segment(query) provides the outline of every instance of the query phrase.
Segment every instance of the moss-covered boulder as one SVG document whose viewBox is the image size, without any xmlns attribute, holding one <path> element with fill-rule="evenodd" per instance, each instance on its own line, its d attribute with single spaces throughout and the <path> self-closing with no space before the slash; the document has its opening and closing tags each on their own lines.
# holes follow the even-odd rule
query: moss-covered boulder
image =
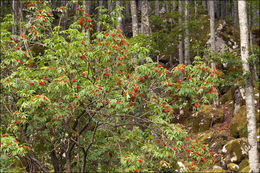
<svg viewBox="0 0 260 173">
<path fill-rule="evenodd" d="M 239 169 L 239 166 L 238 165 L 233 163 L 229 163 L 228 165 L 227 163 L 227 168 L 232 171 L 236 171 L 236 173 Z"/>
<path fill-rule="evenodd" d="M 224 121 L 224 117 L 223 110 L 220 108 L 215 108 L 214 106 L 208 105 L 202 105 L 201 110 L 201 111 L 192 115 L 193 117 L 190 122 L 192 122 L 192 131 L 196 133 L 199 132 L 203 132 L 210 129 L 214 124 L 223 122 Z"/>
<path fill-rule="evenodd" d="M 243 106 L 238 110 L 236 114 L 232 119 L 230 125 L 230 135 L 233 137 L 237 138 L 242 137 L 246 137 L 247 135 L 247 122 L 246 111 L 246 107 L 245 105 Z"/>
<path fill-rule="evenodd" d="M 209 173 L 225 173 L 228 171 L 221 169 L 211 169 L 209 170 L 204 171 L 202 172 Z"/>
<path fill-rule="evenodd" d="M 249 173 L 250 169 L 248 165 L 247 167 L 246 167 L 240 171 L 238 172 L 245 173 Z"/>
<path fill-rule="evenodd" d="M 249 160 L 247 158 L 243 160 L 239 165 L 239 171 L 242 171 L 245 167 L 249 166 Z"/>
<path fill-rule="evenodd" d="M 233 98 L 235 90 L 235 88 L 233 85 L 220 99 L 220 103 L 223 104 L 227 104 L 231 102 L 233 103 Z"/>
<path fill-rule="evenodd" d="M 248 143 L 246 138 L 238 138 L 240 139 L 235 139 L 230 141 L 225 145 L 224 146 L 222 150 L 223 155 L 221 160 L 223 160 L 221 161 L 227 165 L 229 163 L 239 163 L 245 158 L 248 156 Z"/>
</svg>

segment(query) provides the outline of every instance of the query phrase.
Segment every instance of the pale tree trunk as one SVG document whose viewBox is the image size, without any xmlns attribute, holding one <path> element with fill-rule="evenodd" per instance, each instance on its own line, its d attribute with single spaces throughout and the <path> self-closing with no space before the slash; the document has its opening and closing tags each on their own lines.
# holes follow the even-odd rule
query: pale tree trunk
<svg viewBox="0 0 260 173">
<path fill-rule="evenodd" d="M 117 28 L 119 28 L 123 33 L 123 27 L 121 13 L 122 15 L 122 11 L 120 11 L 117 17 Z M 116 2 L 116 6 L 121 6 L 120 0 L 117 0 Z"/>
<path fill-rule="evenodd" d="M 20 3 L 16 0 L 13 0 L 12 3 L 12 16 L 14 23 L 14 25 L 12 27 L 12 34 L 18 34 L 19 18 L 17 17 L 19 17 L 18 13 L 19 13 L 18 3 Z"/>
<path fill-rule="evenodd" d="M 108 0 L 108 12 L 111 13 L 113 9 L 113 1 L 112 0 Z"/>
<path fill-rule="evenodd" d="M 210 23 L 210 51 L 213 53 L 215 53 L 215 17 L 214 2 L 215 1 L 212 0 L 208 1 L 209 7 Z M 212 62 L 211 65 L 212 70 L 214 68 L 215 70 L 216 66 L 215 62 Z M 218 95 L 217 97 L 214 101 L 214 105 L 217 106 L 218 104 Z"/>
<path fill-rule="evenodd" d="M 249 147 L 248 156 L 249 154 L 249 163 L 250 171 L 256 172 L 260 171 L 258 167 L 259 161 L 257 147 L 257 140 L 256 127 L 257 129 L 256 122 L 255 112 L 254 97 L 253 86 L 248 63 L 249 51 L 248 52 L 249 47 L 248 38 L 248 24 L 247 17 L 246 0 L 242 0 L 238 1 L 238 11 L 240 30 L 240 36 L 241 52 L 241 56 L 243 68 L 243 72 L 245 77 L 245 98 L 246 102 L 247 118 L 248 141 Z"/>
<path fill-rule="evenodd" d="M 184 64 L 183 46 L 183 33 L 181 28 L 179 31 L 179 39 L 178 48 L 179 60 L 179 64 Z M 183 24 L 182 23 L 183 6 L 183 4 L 182 0 L 179 0 L 178 3 L 178 9 L 179 15 L 178 19 L 179 21 L 179 25 Z M 181 72 L 180 76 L 180 80 L 183 80 L 183 75 Z"/>
<path fill-rule="evenodd" d="M 168 0 L 164 0 L 164 4 L 166 13 L 170 12 L 169 11 L 169 9 Z"/>
<path fill-rule="evenodd" d="M 250 11 L 248 15 L 249 23 L 249 42 L 251 54 L 254 54 L 253 43 L 253 35 L 252 31 L 253 21 L 252 6 L 251 2 L 250 4 L 249 2 L 249 11 Z M 252 70 L 254 73 L 253 72 L 255 80 L 258 80 L 257 69 L 256 65 L 258 64 L 254 63 L 253 63 L 251 67 L 254 70 Z"/>
<path fill-rule="evenodd" d="M 214 2 L 215 1 L 211 0 L 209 2 L 208 0 L 209 7 L 210 23 L 210 50 L 214 52 L 215 52 L 215 19 L 214 12 L 215 14 L 214 7 Z M 213 61 L 211 64 L 212 69 L 214 67 L 215 69 L 215 64 Z"/>
<path fill-rule="evenodd" d="M 197 17 L 198 9 L 198 2 L 196 1 L 194 1 L 194 9 L 195 17 Z"/>
<path fill-rule="evenodd" d="M 180 29 L 179 38 L 178 53 L 179 51 L 179 64 L 184 64 L 183 45 L 182 29 Z M 183 12 L 181 11 L 183 11 L 183 7 L 182 0 L 179 0 L 178 3 L 178 7 L 179 15 L 178 19 L 179 21 L 179 25 L 183 24 L 182 23 L 182 16 Z"/>
<path fill-rule="evenodd" d="M 84 8 L 86 13 L 89 15 L 91 14 L 91 0 L 83 0 L 83 8 Z M 89 30 L 85 31 L 87 32 L 88 38 L 87 42 L 90 44 L 91 38 Z"/>
<path fill-rule="evenodd" d="M 159 16 L 160 7 L 159 6 L 159 0 L 155 0 L 155 15 L 158 16 Z"/>
<path fill-rule="evenodd" d="M 83 0 L 83 8 L 86 10 L 84 11 L 90 15 L 91 13 L 91 0 Z"/>
<path fill-rule="evenodd" d="M 202 5 L 204 9 L 207 9 L 207 0 L 202 0 Z"/>
<path fill-rule="evenodd" d="M 151 34 L 151 30 L 149 20 L 149 11 L 148 0 L 142 0 L 141 5 L 141 33 L 145 35 L 147 35 Z"/>
<path fill-rule="evenodd" d="M 101 14 L 101 9 L 99 9 L 98 14 L 99 20 L 98 18 L 97 27 L 97 32 L 101 32 L 100 18 Z M 99 0 L 98 3 L 99 3 L 99 7 L 103 5 L 103 0 Z"/>
<path fill-rule="evenodd" d="M 191 64 L 190 57 L 190 47 L 189 32 L 188 21 L 189 23 L 189 0 L 185 0 L 185 4 L 184 17 L 185 31 L 184 46 L 184 60 L 186 65 Z"/>
<path fill-rule="evenodd" d="M 136 2 L 135 0 L 131 0 L 130 3 L 131 9 L 132 23 L 132 27 L 133 37 L 137 35 L 138 35 L 138 24 L 137 11 Z"/>
</svg>

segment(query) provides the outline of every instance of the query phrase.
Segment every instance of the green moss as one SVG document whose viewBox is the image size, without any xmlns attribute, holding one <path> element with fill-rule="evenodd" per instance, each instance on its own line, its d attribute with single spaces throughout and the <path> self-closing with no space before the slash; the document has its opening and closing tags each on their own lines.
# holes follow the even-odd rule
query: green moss
<svg viewBox="0 0 260 173">
<path fill-rule="evenodd" d="M 246 167 L 240 171 L 243 173 L 248 173 L 250 170 L 249 166 Z"/>
<path fill-rule="evenodd" d="M 238 165 L 233 163 L 229 163 L 228 165 L 227 163 L 227 168 L 232 171 L 238 171 L 239 170 L 239 166 Z"/>
<path fill-rule="evenodd" d="M 210 129 L 211 126 L 217 123 L 220 123 L 224 121 L 224 116 L 223 112 L 221 108 L 216 108 L 210 105 L 202 105 L 201 110 L 192 120 L 192 128 L 193 132 L 203 132 Z"/>
<path fill-rule="evenodd" d="M 220 102 L 224 104 L 228 102 L 228 103 L 232 101 L 233 101 L 233 96 L 235 91 L 235 87 L 233 86 L 220 98 Z"/>
<path fill-rule="evenodd" d="M 228 171 L 221 169 L 213 169 L 204 171 L 202 172 L 209 173 L 225 173 Z"/>
<path fill-rule="evenodd" d="M 232 119 L 230 125 L 230 132 L 231 136 L 236 138 L 241 137 L 246 137 L 247 135 L 247 122 L 246 111 L 246 107 L 245 105 L 243 106 L 239 109 L 237 113 Z"/>
<path fill-rule="evenodd" d="M 247 158 L 243 160 L 239 165 L 239 171 L 240 171 L 249 165 L 249 160 Z"/>
<path fill-rule="evenodd" d="M 248 148 L 247 147 L 247 139 L 245 138 L 238 138 L 240 139 L 236 139 L 228 142 L 224 147 L 226 151 L 225 150 L 226 155 L 230 155 L 230 161 L 234 162 L 235 163 L 239 163 L 243 158 L 244 160 L 244 158 L 247 153 Z M 235 158 L 233 161 L 232 158 Z"/>
<path fill-rule="evenodd" d="M 208 132 L 200 134 L 200 136 L 203 136 L 198 140 L 201 141 L 203 143 L 209 142 L 207 140 L 211 139 L 214 134 L 214 133 L 215 132 L 211 131 L 209 132 Z"/>
</svg>

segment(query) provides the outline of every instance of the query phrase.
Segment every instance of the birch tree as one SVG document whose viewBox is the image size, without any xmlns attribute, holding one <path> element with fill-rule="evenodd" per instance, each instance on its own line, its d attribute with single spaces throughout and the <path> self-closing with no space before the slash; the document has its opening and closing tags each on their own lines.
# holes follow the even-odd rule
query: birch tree
<svg viewBox="0 0 260 173">
<path fill-rule="evenodd" d="M 117 28 L 119 28 L 122 32 L 123 30 L 122 17 L 122 15 L 121 17 L 122 13 L 120 10 L 119 13 L 117 17 Z M 117 0 L 116 2 L 116 6 L 121 6 L 121 4 L 120 0 Z"/>
<path fill-rule="evenodd" d="M 246 0 L 241 0 L 239 1 L 238 2 L 238 12 L 240 29 L 241 59 L 242 59 L 243 71 L 245 79 L 245 98 L 246 102 L 247 118 L 248 141 L 249 146 L 249 163 L 250 171 L 254 172 L 258 172 L 259 170 L 258 166 L 259 162 L 257 147 L 256 122 L 255 112 L 254 97 L 253 87 L 252 83 L 252 79 L 250 74 L 250 70 L 248 62 L 249 53 L 248 28 L 247 13 L 246 4 Z"/>
<path fill-rule="evenodd" d="M 180 29 L 179 38 L 178 50 L 179 54 L 179 64 L 183 64 L 184 63 L 183 56 L 183 42 L 182 33 L 182 29 Z M 178 19 L 179 21 L 179 26 L 182 22 L 182 13 L 183 9 L 182 0 L 179 0 L 178 3 L 178 7 L 179 5 L 178 9 L 179 15 Z"/>
<path fill-rule="evenodd" d="M 189 0 L 185 0 L 185 4 L 184 17 L 185 33 L 184 44 L 184 60 L 186 65 L 189 64 L 191 64 L 190 57 L 190 49 L 189 34 L 189 29 L 188 25 L 189 19 L 189 10 L 188 8 L 189 4 Z"/>
<path fill-rule="evenodd" d="M 149 9 L 148 0 L 142 0 L 141 5 L 141 33 L 147 35 L 151 34 L 151 31 L 149 19 Z"/>
<path fill-rule="evenodd" d="M 133 37 L 137 35 L 138 35 L 138 25 L 137 10 L 136 2 L 135 0 L 131 0 L 130 3 L 132 22 L 132 27 Z"/>
</svg>

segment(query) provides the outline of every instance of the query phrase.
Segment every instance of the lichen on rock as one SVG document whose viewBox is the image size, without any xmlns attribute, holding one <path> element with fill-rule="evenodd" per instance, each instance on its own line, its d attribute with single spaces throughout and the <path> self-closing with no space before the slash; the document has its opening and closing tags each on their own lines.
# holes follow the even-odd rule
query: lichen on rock
<svg viewBox="0 0 260 173">
<path fill-rule="evenodd" d="M 222 161 L 226 164 L 233 162 L 231 163 L 239 163 L 245 158 L 248 156 L 248 143 L 246 138 L 238 138 L 240 139 L 235 139 L 231 141 L 230 141 L 225 145 L 224 146 L 222 150 L 223 155 L 222 157 Z"/>
</svg>

